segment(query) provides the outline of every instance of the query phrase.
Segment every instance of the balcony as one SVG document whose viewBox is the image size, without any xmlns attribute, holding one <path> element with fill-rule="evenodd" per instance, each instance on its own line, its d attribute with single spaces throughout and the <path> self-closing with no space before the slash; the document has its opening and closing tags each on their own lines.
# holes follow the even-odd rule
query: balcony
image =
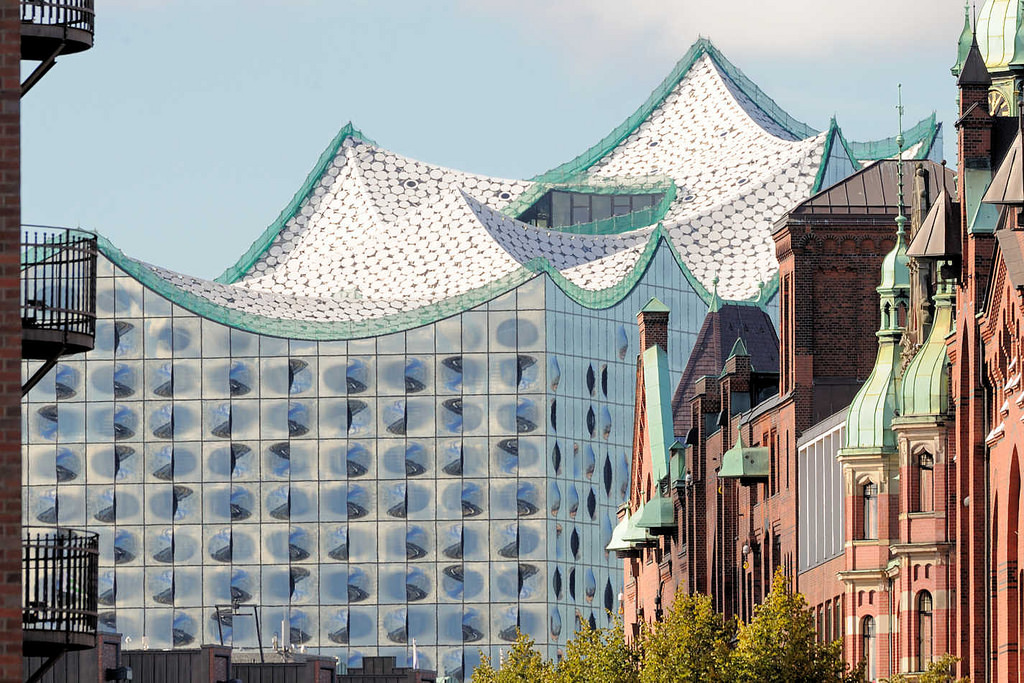
<svg viewBox="0 0 1024 683">
<path fill-rule="evenodd" d="M 56 527 L 24 527 L 22 549 L 23 617 L 23 652 L 26 657 L 47 657 L 54 661 L 64 652 L 96 647 L 99 540 L 96 533 Z"/>
<path fill-rule="evenodd" d="M 61 356 L 92 350 L 94 345 L 95 329 L 97 241 L 94 235 L 69 229 L 40 227 L 24 231 L 21 249 L 21 286 L 22 358 L 44 360 L 52 365 Z"/>
<path fill-rule="evenodd" d="M 58 54 L 72 54 L 92 48 L 94 32 L 94 0 L 21 0 L 21 58 L 26 60 L 41 61 L 46 60 Z"/>
</svg>

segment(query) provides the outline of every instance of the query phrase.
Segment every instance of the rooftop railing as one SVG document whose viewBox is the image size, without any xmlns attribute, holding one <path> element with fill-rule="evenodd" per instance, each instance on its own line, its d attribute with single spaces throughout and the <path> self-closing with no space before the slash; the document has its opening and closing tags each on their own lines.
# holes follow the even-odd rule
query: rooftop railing
<svg viewBox="0 0 1024 683">
<path fill-rule="evenodd" d="M 95 236 L 71 229 L 30 226 L 24 233 L 21 248 L 21 311 L 23 335 L 23 358 L 44 360 L 93 349 L 95 333 L 97 240 Z"/>
<path fill-rule="evenodd" d="M 64 528 L 25 527 L 23 531 L 22 557 L 23 611 L 22 621 L 24 649 L 26 656 L 50 655 L 56 652 L 96 647 L 99 542 L 97 533 Z"/>
<path fill-rule="evenodd" d="M 95 25 L 94 0 L 21 0 L 22 59 L 43 60 L 51 56 L 60 45 L 60 54 L 69 54 L 92 48 Z"/>
</svg>

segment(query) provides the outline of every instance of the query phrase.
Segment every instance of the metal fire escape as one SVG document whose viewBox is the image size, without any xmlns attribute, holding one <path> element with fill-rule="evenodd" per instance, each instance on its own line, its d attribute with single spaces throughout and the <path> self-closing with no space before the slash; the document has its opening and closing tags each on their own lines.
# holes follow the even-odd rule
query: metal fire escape
<svg viewBox="0 0 1024 683">
<path fill-rule="evenodd" d="M 40 62 L 21 86 L 21 96 L 25 95 L 55 64 L 58 56 L 80 52 L 92 48 L 94 32 L 94 0 L 21 0 L 21 59 Z"/>
</svg>

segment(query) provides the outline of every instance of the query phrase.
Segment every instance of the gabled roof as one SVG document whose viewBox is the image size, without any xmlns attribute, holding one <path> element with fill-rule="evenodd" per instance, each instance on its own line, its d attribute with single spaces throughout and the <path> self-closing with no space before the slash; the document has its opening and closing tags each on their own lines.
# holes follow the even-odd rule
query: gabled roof
<svg viewBox="0 0 1024 683">
<path fill-rule="evenodd" d="M 543 272 L 581 305 L 607 307 L 622 299 L 638 281 L 659 248 L 667 246 L 696 293 L 709 301 L 711 280 L 718 278 L 720 298 L 764 303 L 777 288 L 777 268 L 770 226 L 785 212 L 822 186 L 850 174 L 859 164 L 835 122 L 821 134 L 785 113 L 706 40 L 700 39 L 635 114 L 581 156 L 531 180 L 502 179 L 462 172 L 410 159 L 376 145 L 349 124 L 332 141 L 294 198 L 235 264 L 213 283 L 129 260 L 107 243 L 104 252 L 125 270 L 147 281 L 165 297 L 228 324 L 287 330 L 291 336 L 325 338 L 396 331 L 436 320 L 498 295 Z M 661 202 L 627 217 L 556 229 L 539 229 L 516 220 L 523 210 L 550 189 L 599 194 L 658 194 Z M 938 133 L 933 119 L 920 127 L 922 141 Z"/>
<path fill-rule="evenodd" d="M 752 367 L 758 371 L 769 372 L 777 371 L 779 364 L 779 341 L 773 324 L 768 314 L 759 308 L 726 303 L 718 310 L 707 315 L 697 336 L 693 349 L 674 392 L 671 406 L 675 434 L 686 435 L 692 426 L 690 418 L 690 401 L 694 395 L 694 381 L 705 376 L 719 376 L 741 336 L 749 345 Z"/>
</svg>

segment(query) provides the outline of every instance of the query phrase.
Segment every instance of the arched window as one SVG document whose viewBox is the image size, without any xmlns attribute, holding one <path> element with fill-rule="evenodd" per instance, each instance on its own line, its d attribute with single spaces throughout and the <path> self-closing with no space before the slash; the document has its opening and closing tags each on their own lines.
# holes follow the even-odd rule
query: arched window
<svg viewBox="0 0 1024 683">
<path fill-rule="evenodd" d="M 876 656 L 877 658 L 876 643 L 875 622 L 872 616 L 865 616 L 862 621 L 862 648 L 863 659 L 865 663 L 865 672 L 867 680 L 872 681 L 876 678 Z"/>
<path fill-rule="evenodd" d="M 918 671 L 925 671 L 932 660 L 933 648 L 933 604 L 932 597 L 928 591 L 920 591 L 918 598 Z"/>
<path fill-rule="evenodd" d="M 925 512 L 934 510 L 933 481 L 934 457 L 929 453 L 923 451 L 919 457 L 919 511 Z"/>
<path fill-rule="evenodd" d="M 862 539 L 878 539 L 878 492 L 877 485 L 869 482 L 863 486 L 862 490 L 863 506 L 863 518 Z"/>
</svg>

